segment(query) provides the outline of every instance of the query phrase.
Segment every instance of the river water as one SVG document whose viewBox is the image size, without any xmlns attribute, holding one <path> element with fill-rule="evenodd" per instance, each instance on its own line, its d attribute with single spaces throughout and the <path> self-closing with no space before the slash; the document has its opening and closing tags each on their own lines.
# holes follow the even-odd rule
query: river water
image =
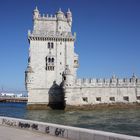
<svg viewBox="0 0 140 140">
<path fill-rule="evenodd" d="M 38 121 L 45 122 L 60 124 L 78 127 L 93 129 L 106 131 L 119 133 L 132 135 L 136 136 L 140 136 L 140 108 L 132 109 L 101 109 L 90 111 L 70 111 L 50 110 L 26 110 L 26 103 L 0 103 L 0 116 L 6 116 L 18 118 L 27 119 Z"/>
</svg>

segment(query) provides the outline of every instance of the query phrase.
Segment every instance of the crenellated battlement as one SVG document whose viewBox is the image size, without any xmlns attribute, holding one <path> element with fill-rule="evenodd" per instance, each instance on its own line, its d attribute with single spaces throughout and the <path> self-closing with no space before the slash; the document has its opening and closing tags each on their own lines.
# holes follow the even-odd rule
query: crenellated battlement
<svg viewBox="0 0 140 140">
<path fill-rule="evenodd" d="M 75 86 L 88 87 L 133 87 L 137 86 L 135 87 L 139 86 L 140 88 L 140 78 L 137 78 L 133 76 L 132 78 L 126 78 L 120 79 L 116 77 L 112 76 L 112 78 L 108 79 L 103 78 L 105 79 L 98 78 L 100 79 L 92 78 L 87 79 L 89 78 L 77 79 L 76 78 L 75 85 Z"/>
<path fill-rule="evenodd" d="M 52 15 L 54 14 L 47 14 L 49 13 L 45 14 L 40 14 L 40 13 L 37 7 L 36 8 L 33 13 L 33 19 L 36 20 L 55 20 L 53 21 L 57 20 L 68 21 L 72 21 L 72 14 L 69 8 L 68 11 L 65 13 L 64 14 L 61 10 L 61 7 L 58 12 L 55 13 L 57 14 Z"/>
<path fill-rule="evenodd" d="M 59 35 L 64 36 L 64 34 L 67 34 L 69 37 L 71 33 L 72 23 L 72 14 L 70 10 L 68 9 L 69 10 L 65 13 L 62 12 L 61 9 L 53 15 L 51 14 L 52 15 L 46 14 L 40 14 L 40 13 L 37 7 L 36 8 L 33 13 L 33 31 L 32 31 L 34 36 L 38 35 L 40 36 L 44 35 L 49 34 L 49 36 L 53 36 L 54 34 L 56 35 L 61 34 Z"/>
<path fill-rule="evenodd" d="M 60 20 L 60 19 L 55 13 L 54 15 L 50 14 L 51 15 L 47 14 L 38 14 L 40 15 L 36 18 L 33 19 L 35 20 L 39 20 L 44 21 L 42 20 L 46 21 L 44 20 L 49 21 L 55 21 Z M 68 20 L 67 16 L 64 14 L 62 18 L 61 17 L 61 20 L 67 22 Z"/>
<path fill-rule="evenodd" d="M 34 19 L 37 20 L 52 20 L 56 21 L 57 19 L 56 14 L 54 15 L 50 14 L 52 15 L 46 14 L 41 14 L 43 15 L 39 14 L 40 15 L 36 18 Z"/>
</svg>

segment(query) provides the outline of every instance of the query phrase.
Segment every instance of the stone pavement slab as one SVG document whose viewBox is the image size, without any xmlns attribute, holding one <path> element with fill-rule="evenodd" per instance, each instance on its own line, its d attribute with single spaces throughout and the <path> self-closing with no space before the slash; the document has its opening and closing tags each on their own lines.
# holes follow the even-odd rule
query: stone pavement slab
<svg viewBox="0 0 140 140">
<path fill-rule="evenodd" d="M 31 131 L 23 130 L 11 127 L 3 126 L 0 125 L 0 140 L 66 140 L 66 139 L 58 137 L 47 135 L 48 134 L 39 133 Z"/>
</svg>

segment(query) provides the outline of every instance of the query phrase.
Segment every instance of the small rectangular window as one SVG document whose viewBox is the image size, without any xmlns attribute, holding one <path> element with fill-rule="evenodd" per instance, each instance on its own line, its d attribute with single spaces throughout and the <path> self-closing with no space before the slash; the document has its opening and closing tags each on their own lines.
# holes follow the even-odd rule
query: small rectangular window
<svg viewBox="0 0 140 140">
<path fill-rule="evenodd" d="M 137 100 L 140 100 L 140 96 L 137 96 Z"/>
<path fill-rule="evenodd" d="M 101 97 L 96 97 L 96 101 L 101 101 Z"/>
<path fill-rule="evenodd" d="M 54 71 L 54 66 L 47 66 L 46 64 L 46 70 L 49 71 Z"/>
<path fill-rule="evenodd" d="M 52 66 L 50 66 L 50 71 L 52 71 Z"/>
<path fill-rule="evenodd" d="M 128 96 L 125 96 L 124 95 L 123 100 L 128 101 L 129 101 L 129 97 Z"/>
<path fill-rule="evenodd" d="M 110 101 L 115 101 L 115 97 L 110 97 L 110 99 L 109 97 Z"/>
<path fill-rule="evenodd" d="M 82 98 L 84 102 L 88 102 L 88 98 L 86 97 L 82 97 Z"/>
</svg>

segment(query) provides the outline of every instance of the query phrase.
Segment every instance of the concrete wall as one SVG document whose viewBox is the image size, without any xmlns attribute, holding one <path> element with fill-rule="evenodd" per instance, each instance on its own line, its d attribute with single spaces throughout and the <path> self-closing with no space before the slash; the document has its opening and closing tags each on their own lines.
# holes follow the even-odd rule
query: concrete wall
<svg viewBox="0 0 140 140">
<path fill-rule="evenodd" d="M 140 140 L 140 137 L 130 136 L 121 134 L 117 134 L 108 132 L 92 130 L 80 128 L 73 127 L 60 125 L 47 123 L 32 121 L 28 120 L 18 119 L 6 117 L 0 117 L 0 125 L 4 125 L 6 126 L 13 127 L 21 129 L 27 130 L 44 133 L 58 137 L 61 137 L 66 138 L 70 140 Z"/>
</svg>

